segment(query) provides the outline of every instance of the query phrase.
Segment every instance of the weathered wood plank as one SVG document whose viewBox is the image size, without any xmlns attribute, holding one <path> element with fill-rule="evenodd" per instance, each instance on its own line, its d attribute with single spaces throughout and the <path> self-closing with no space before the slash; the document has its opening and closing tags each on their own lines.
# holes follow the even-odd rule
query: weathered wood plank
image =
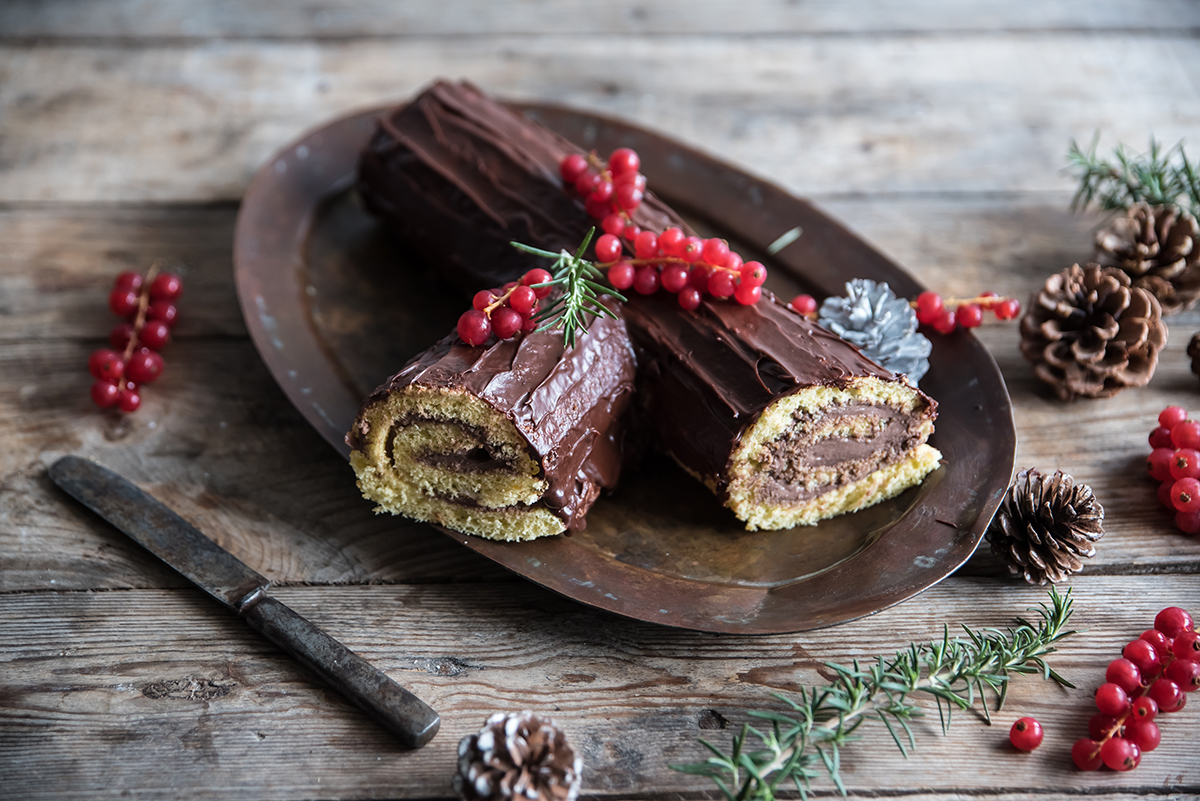
<svg viewBox="0 0 1200 801">
<path fill-rule="evenodd" d="M 446 797 L 457 741 L 495 711 L 528 708 L 556 717 L 584 756 L 586 794 L 604 797 L 671 797 L 708 791 L 703 781 L 668 770 L 666 765 L 703 758 L 697 735 L 722 743 L 746 720 L 745 710 L 776 705 L 767 692 L 821 682 L 821 663 L 890 654 L 911 640 L 928 641 L 945 623 L 1003 627 L 1046 596 L 1039 590 L 983 580 L 951 580 L 907 604 L 861 621 L 803 635 L 763 637 L 707 636 L 621 620 L 587 609 L 530 586 L 297 588 L 276 593 L 430 702 L 444 717 L 442 730 L 430 747 L 406 754 L 378 727 L 196 590 L 0 595 L 0 786 L 10 798 L 165 796 L 181 798 Z M 1067 640 L 1051 662 L 1079 688 L 1069 691 L 1026 676 L 1015 681 L 1006 706 L 990 729 L 968 714 L 957 715 L 949 737 L 938 735 L 936 717 L 917 723 L 918 749 L 905 761 L 877 722 L 862 727 L 863 741 L 847 747 L 842 764 L 847 785 L 857 794 L 907 788 L 932 795 L 1056 788 L 1065 793 L 1131 794 L 1200 791 L 1200 729 L 1193 708 L 1163 720 L 1163 745 L 1130 774 L 1080 773 L 1069 767 L 1069 745 L 1085 733 L 1092 695 L 1109 660 L 1152 622 L 1153 609 L 1173 604 L 1200 609 L 1200 587 L 1188 576 L 1154 579 L 1079 577 L 1073 583 L 1082 634 Z M 1023 714 L 1039 717 L 1049 734 L 1035 754 L 1019 754 L 1007 745 L 1007 726 Z M 1137 599 L 1137 616 L 1118 600 Z"/>
<path fill-rule="evenodd" d="M 86 46 L 0 48 L 0 202 L 43 201 L 235 200 L 267 156 L 305 130 L 349 109 L 384 103 L 410 95 L 438 75 L 469 76 L 501 96 L 565 103 L 639 121 L 740 163 L 803 194 L 1068 191 L 1071 183 L 1062 170 L 1068 141 L 1103 130 L 1106 142 L 1144 146 L 1149 131 L 1168 143 L 1182 138 L 1200 123 L 1200 90 L 1188 77 L 1200 73 L 1200 39 L 1187 35 L 1064 34 L 965 37 L 762 39 L 578 37 L 499 37 L 455 43 L 418 38 L 399 47 L 387 41 L 310 43 L 218 42 L 137 48 Z"/>
<path fill-rule="evenodd" d="M 8 38 L 62 39 L 231 38 L 349 38 L 391 36 L 459 36 L 463 35 L 621 33 L 625 35 L 728 34 L 884 34 L 937 31 L 1072 30 L 1172 31 L 1200 25 L 1200 10 L 1185 0 L 1163 0 L 1155 3 L 1073 0 L 1045 3 L 999 1 L 965 3 L 942 0 L 921 0 L 902 4 L 829 0 L 802 3 L 770 0 L 733 4 L 716 1 L 657 0 L 651 3 L 628 0 L 598 4 L 576 0 L 527 0 L 502 4 L 480 0 L 453 0 L 441 3 L 329 0 L 318 3 L 262 2 L 248 5 L 227 0 L 202 4 L 125 0 L 80 4 L 64 0 L 12 0 L 0 6 L 0 33 Z"/>
</svg>

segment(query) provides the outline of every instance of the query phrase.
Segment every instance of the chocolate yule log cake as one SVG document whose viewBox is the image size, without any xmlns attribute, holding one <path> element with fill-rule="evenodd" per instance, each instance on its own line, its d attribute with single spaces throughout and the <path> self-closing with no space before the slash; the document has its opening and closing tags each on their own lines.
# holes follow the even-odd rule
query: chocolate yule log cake
<svg viewBox="0 0 1200 801">
<path fill-rule="evenodd" d="M 636 408 L 639 429 L 650 433 L 654 444 L 712 490 L 751 529 L 776 529 L 806 524 L 878 503 L 918 483 L 939 464 L 940 454 L 926 442 L 932 432 L 937 403 L 861 354 L 855 347 L 784 306 L 768 291 L 750 306 L 707 296 L 691 311 L 666 292 L 631 296 L 621 309 L 638 361 Z M 408 104 L 386 113 L 361 160 L 359 189 L 368 209 L 385 221 L 405 245 L 421 252 L 433 266 L 468 292 L 499 284 L 543 263 L 509 245 L 513 240 L 549 251 L 573 251 L 596 222 L 559 174 L 564 157 L 584 151 L 464 83 L 438 83 Z M 671 226 L 690 231 L 672 210 L 649 192 L 629 217 L 644 231 L 661 232 Z"/>
<path fill-rule="evenodd" d="M 571 348 L 565 348 L 561 332 L 528 333 L 521 337 L 472 348 L 452 333 L 415 359 L 365 400 L 347 441 L 352 448 L 351 460 L 364 495 L 385 510 L 497 540 L 526 540 L 583 527 L 585 514 L 602 490 L 616 486 L 622 466 L 626 416 L 634 387 L 635 361 L 624 323 L 619 319 L 598 318 Z"/>
</svg>

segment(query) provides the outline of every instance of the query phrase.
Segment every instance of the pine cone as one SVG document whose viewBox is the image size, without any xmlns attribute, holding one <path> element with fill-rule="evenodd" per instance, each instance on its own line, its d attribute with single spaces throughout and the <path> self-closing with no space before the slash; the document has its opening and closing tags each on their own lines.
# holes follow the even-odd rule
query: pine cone
<svg viewBox="0 0 1200 801">
<path fill-rule="evenodd" d="M 1193 307 L 1200 301 L 1200 227 L 1193 216 L 1172 206 L 1152 207 L 1142 201 L 1131 206 L 1124 216 L 1114 219 L 1095 234 L 1095 261 L 1104 266 L 1118 267 L 1129 275 L 1134 286 L 1149 290 L 1159 301 L 1166 316 Z"/>
<path fill-rule="evenodd" d="M 1021 324 L 1021 352 L 1034 365 L 1038 378 L 1052 385 L 1061 400 L 1110 397 L 1124 388 L 1145 386 L 1155 371 L 1159 352 L 1167 340 L 1168 329 L 1161 319 L 1161 308 L 1155 296 L 1143 288 L 1132 287 L 1129 276 L 1119 269 L 1092 264 L 1082 268 L 1078 264 L 1049 278 L 1040 292 L 1032 298 Z"/>
<path fill-rule="evenodd" d="M 1103 509 L 1088 485 L 1075 483 L 1071 477 L 1058 470 L 1048 478 L 1032 468 L 1018 473 L 986 533 L 993 552 L 1006 561 L 1012 575 L 1021 575 L 1031 584 L 1057 583 L 1082 569 L 1082 559 L 1095 555 L 1095 544 L 1103 535 Z"/>
<path fill-rule="evenodd" d="M 1191 359 L 1191 369 L 1194 374 L 1200 377 L 1200 332 L 1196 332 L 1192 337 L 1188 344 L 1186 353 Z"/>
<path fill-rule="evenodd" d="M 458 770 L 454 778 L 454 791 L 465 801 L 498 801 L 502 799 L 525 799 L 545 801 L 573 801 L 580 792 L 582 761 L 567 742 L 564 733 L 549 719 L 525 711 L 510 715 L 498 713 L 490 717 L 480 733 L 462 738 L 459 745 Z"/>
<path fill-rule="evenodd" d="M 915 312 L 906 300 L 897 298 L 887 283 L 879 283 L 866 279 L 855 279 L 845 285 L 847 298 L 833 297 L 824 300 L 819 311 L 819 324 L 856 346 L 869 358 L 892 372 L 905 375 L 911 385 L 916 386 L 928 369 L 932 344 L 926 337 L 916 331 L 918 324 Z"/>
</svg>

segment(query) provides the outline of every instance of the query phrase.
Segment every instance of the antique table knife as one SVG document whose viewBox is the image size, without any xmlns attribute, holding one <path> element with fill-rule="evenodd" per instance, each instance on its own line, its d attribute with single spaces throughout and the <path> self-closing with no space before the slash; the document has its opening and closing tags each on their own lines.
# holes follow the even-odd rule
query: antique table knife
<svg viewBox="0 0 1200 801">
<path fill-rule="evenodd" d="M 267 595 L 269 581 L 213 542 L 185 520 L 127 480 L 96 463 L 71 455 L 57 460 L 47 471 L 52 481 L 223 604 L 234 610 L 254 628 L 321 676 L 328 683 L 373 716 L 410 748 L 419 748 L 432 740 L 440 725 L 439 715 L 429 706 L 318 627 L 282 603 Z"/>
</svg>

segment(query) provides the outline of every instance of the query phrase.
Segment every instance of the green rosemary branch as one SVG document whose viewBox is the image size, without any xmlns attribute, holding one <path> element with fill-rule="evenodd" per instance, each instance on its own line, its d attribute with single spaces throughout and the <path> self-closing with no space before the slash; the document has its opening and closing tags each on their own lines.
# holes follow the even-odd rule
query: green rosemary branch
<svg viewBox="0 0 1200 801">
<path fill-rule="evenodd" d="M 1181 142 L 1166 151 L 1152 137 L 1149 152 L 1138 155 L 1130 154 L 1122 144 L 1115 148 L 1111 161 L 1097 156 L 1098 134 L 1085 152 L 1072 140 L 1067 159 L 1080 184 L 1071 205 L 1072 210 L 1082 210 L 1094 204 L 1103 209 L 1127 209 L 1136 202 L 1144 201 L 1152 205 L 1170 205 L 1195 214 L 1200 213 L 1200 161 L 1190 162 Z"/>
<path fill-rule="evenodd" d="M 538 332 L 561 327 L 567 347 L 573 347 L 578 334 L 586 333 L 589 318 L 596 316 L 615 318 L 615 314 L 601 302 L 598 293 L 604 293 L 622 302 L 627 299 L 611 287 L 597 283 L 604 278 L 600 270 L 583 256 L 595 232 L 594 228 L 587 233 L 574 255 L 565 250 L 555 253 L 511 241 L 512 246 L 524 252 L 556 260 L 551 268 L 552 280 L 536 286 L 553 286 L 559 289 L 551 302 L 536 315 L 535 321 L 539 323 Z"/>
<path fill-rule="evenodd" d="M 789 708 L 784 712 L 752 710 L 747 714 L 770 724 L 758 729 L 747 724 L 733 739 L 730 754 L 702 738 L 698 741 L 713 755 L 699 763 L 671 766 L 674 770 L 710 778 L 729 801 L 773 801 L 780 786 L 792 786 L 806 799 L 813 780 L 826 773 L 843 795 L 847 794 L 839 772 L 841 747 L 857 739 L 856 729 L 869 719 L 883 722 L 904 757 L 916 745 L 910 722 L 924 713 L 910 697 L 920 693 L 934 698 L 944 734 L 950 726 L 953 711 L 973 709 L 978 698 L 984 718 L 990 723 L 986 694 L 989 689 L 996 696 L 997 710 L 1002 707 L 1011 674 L 1039 674 L 1066 687 L 1074 686 L 1050 668 L 1044 657 L 1056 651 L 1055 644 L 1073 632 L 1065 629 L 1073 610 L 1069 591 L 1061 596 L 1052 587 L 1049 602 L 1034 608 L 1042 620 L 1036 625 L 1018 617 L 1016 629 L 975 631 L 963 626 L 967 639 L 950 639 L 947 627 L 941 639 L 923 645 L 913 644 L 887 661 L 882 657 L 864 668 L 856 660 L 851 667 L 828 664 L 836 676 L 828 686 L 801 690 L 795 697 L 772 693 Z"/>
</svg>

